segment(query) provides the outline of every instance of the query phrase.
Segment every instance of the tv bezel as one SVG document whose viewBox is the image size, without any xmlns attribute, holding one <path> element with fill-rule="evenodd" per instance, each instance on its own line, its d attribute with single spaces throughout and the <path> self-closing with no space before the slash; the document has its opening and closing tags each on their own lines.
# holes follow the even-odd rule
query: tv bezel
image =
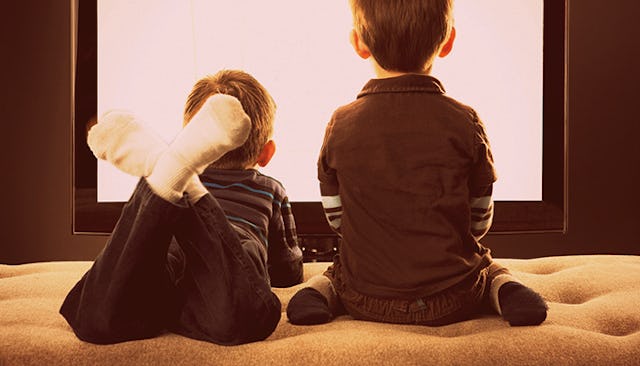
<svg viewBox="0 0 640 366">
<path fill-rule="evenodd" d="M 494 220 L 489 234 L 529 233 L 538 232 L 567 232 L 567 142 L 566 103 L 567 1 L 544 0 L 543 71 L 543 112 L 542 201 L 496 201 Z M 117 221 L 125 202 L 97 202 L 97 161 L 86 144 L 86 123 L 97 114 L 97 0 L 73 0 L 72 13 L 73 83 L 73 121 L 72 135 L 73 229 L 73 234 L 110 234 Z M 326 222 L 320 202 L 300 202 L 292 201 L 298 236 L 330 236 L 335 235 Z"/>
</svg>

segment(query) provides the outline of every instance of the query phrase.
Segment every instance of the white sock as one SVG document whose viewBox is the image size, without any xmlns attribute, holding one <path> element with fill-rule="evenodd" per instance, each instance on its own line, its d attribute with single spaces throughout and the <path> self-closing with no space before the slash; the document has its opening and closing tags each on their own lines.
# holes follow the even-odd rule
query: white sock
<svg viewBox="0 0 640 366">
<path fill-rule="evenodd" d="M 87 141 L 90 148 L 96 157 L 109 162 L 122 171 L 131 175 L 141 177 L 150 175 L 160 155 L 167 148 L 168 144 L 135 117 L 131 112 L 113 110 L 103 114 L 98 123 L 89 130 Z"/>
<path fill-rule="evenodd" d="M 247 139 L 251 125 L 250 119 L 244 111 L 240 102 L 234 97 L 223 94 L 217 94 L 208 98 L 202 107 L 163 153 L 159 157 L 151 175 L 146 179 L 156 194 L 172 202 L 176 202 L 181 199 L 188 182 L 192 176 L 201 174 L 205 168 L 228 152 L 243 144 Z"/>
<path fill-rule="evenodd" d="M 188 181 L 184 191 L 187 193 L 188 200 L 193 204 L 197 203 L 202 197 L 208 193 L 208 189 L 204 186 L 197 175 L 193 175 Z"/>
</svg>

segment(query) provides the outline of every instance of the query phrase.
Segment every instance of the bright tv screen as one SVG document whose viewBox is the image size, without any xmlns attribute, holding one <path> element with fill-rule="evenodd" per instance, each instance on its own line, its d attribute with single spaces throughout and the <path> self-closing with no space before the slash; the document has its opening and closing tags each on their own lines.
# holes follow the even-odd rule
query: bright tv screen
<svg viewBox="0 0 640 366">
<path fill-rule="evenodd" d="M 167 141 L 171 141 L 182 126 L 182 113 L 187 95 L 196 80 L 221 69 L 242 69 L 252 74 L 270 91 L 278 106 L 275 125 L 276 155 L 269 165 L 261 171 L 282 181 L 287 188 L 290 200 L 301 208 L 320 201 L 316 172 L 317 158 L 327 122 L 336 108 L 353 100 L 368 79 L 374 77 L 372 66 L 353 52 L 348 37 L 352 22 L 348 0 L 308 2 L 293 0 L 265 1 L 241 0 L 230 2 L 203 0 L 175 1 L 125 0 L 96 0 L 93 9 L 84 1 L 79 4 L 77 37 L 78 49 L 76 84 L 76 105 L 79 98 L 78 78 L 93 70 L 95 74 L 95 101 L 94 114 L 99 115 L 112 108 L 131 110 Z M 447 94 L 475 108 L 487 129 L 499 177 L 494 189 L 494 200 L 501 202 L 543 202 L 551 167 L 545 174 L 545 149 L 552 151 L 556 159 L 562 159 L 563 137 L 552 137 L 551 130 L 562 133 L 564 118 L 564 4 L 549 6 L 554 1 L 532 0 L 456 0 L 454 11 L 457 34 L 453 52 L 445 58 L 437 59 L 431 74 L 443 82 Z M 137 179 L 120 172 L 105 162 L 97 161 L 94 204 L 122 203 L 129 198 Z M 81 67 L 83 43 L 92 45 L 96 66 Z M 76 132 L 82 122 L 76 112 Z M 76 144 L 82 144 L 81 138 L 76 137 Z"/>
</svg>

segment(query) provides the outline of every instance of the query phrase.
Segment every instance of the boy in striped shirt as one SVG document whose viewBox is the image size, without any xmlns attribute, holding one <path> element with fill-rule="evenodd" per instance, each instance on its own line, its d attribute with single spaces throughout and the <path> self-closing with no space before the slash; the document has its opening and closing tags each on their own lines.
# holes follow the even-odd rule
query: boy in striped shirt
<svg viewBox="0 0 640 366">
<path fill-rule="evenodd" d="M 328 124 L 318 163 L 318 175 L 323 204 L 329 224 L 341 237 L 340 251 L 325 274 L 311 279 L 308 286 L 294 295 L 287 308 L 288 320 L 295 324 L 314 324 L 327 322 L 345 312 L 358 319 L 383 322 L 434 325 L 441 325 L 468 319 L 486 308 L 498 313 L 513 326 L 541 324 L 546 317 L 547 305 L 538 294 L 518 281 L 508 270 L 493 261 L 489 250 L 479 242 L 490 228 L 493 214 L 492 187 L 496 178 L 488 139 L 483 125 L 473 109 L 445 95 L 443 85 L 429 74 L 436 56 L 444 57 L 451 51 L 455 35 L 452 17 L 453 0 L 350 0 L 354 23 L 350 38 L 355 51 L 362 58 L 371 60 L 377 77 L 366 84 L 355 101 L 336 110 Z"/>
<path fill-rule="evenodd" d="M 141 178 L 106 245 L 89 270 L 68 294 L 60 310 L 79 338 L 92 343 L 113 343 L 156 336 L 167 330 L 189 337 L 219 344 L 232 345 L 262 340 L 273 332 L 281 316 L 281 303 L 270 286 L 288 287 L 302 282 L 302 254 L 297 242 L 295 223 L 284 187 L 277 180 L 259 173 L 257 168 L 268 164 L 276 149 L 272 137 L 275 104 L 266 89 L 250 75 L 242 71 L 224 70 L 198 81 L 188 98 L 184 113 L 184 128 L 170 145 L 159 139 L 130 113 L 119 111 L 107 112 L 88 132 L 88 143 L 96 157 L 109 161 L 121 170 Z"/>
</svg>

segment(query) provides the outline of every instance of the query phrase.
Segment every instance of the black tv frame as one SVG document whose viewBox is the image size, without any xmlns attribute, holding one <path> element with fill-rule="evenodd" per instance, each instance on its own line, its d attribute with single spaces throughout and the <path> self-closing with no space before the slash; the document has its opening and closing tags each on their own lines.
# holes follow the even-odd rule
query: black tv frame
<svg viewBox="0 0 640 366">
<path fill-rule="evenodd" d="M 544 0 L 543 105 L 543 152 L 542 201 L 496 201 L 494 221 L 489 234 L 502 234 L 532 232 L 567 232 L 567 149 L 566 96 L 567 10 L 567 0 Z M 86 122 L 97 114 L 97 0 L 73 0 L 76 5 L 72 6 L 73 36 L 72 44 L 75 48 L 73 130 L 73 234 L 109 234 L 117 221 L 124 203 L 97 202 L 97 162 L 86 144 Z M 325 219 L 320 202 L 294 202 L 292 207 L 296 220 L 299 237 L 320 240 L 335 238 Z"/>
</svg>

